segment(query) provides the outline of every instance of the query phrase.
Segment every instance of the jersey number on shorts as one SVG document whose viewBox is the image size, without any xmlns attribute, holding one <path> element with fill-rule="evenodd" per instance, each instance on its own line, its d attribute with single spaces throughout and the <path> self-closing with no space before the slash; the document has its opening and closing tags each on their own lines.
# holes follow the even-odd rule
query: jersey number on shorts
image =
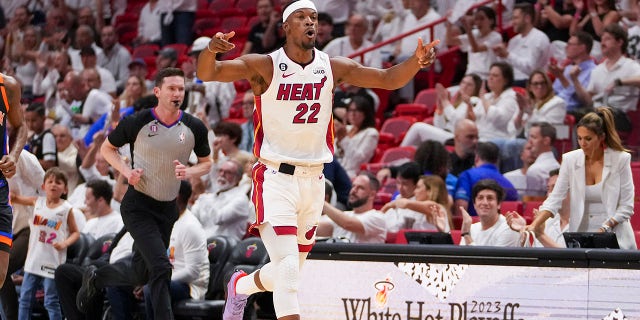
<svg viewBox="0 0 640 320">
<path fill-rule="evenodd" d="M 40 231 L 38 241 L 49 244 L 52 244 L 55 239 L 57 238 L 57 234 L 54 232 L 50 233 L 47 238 L 47 232 L 43 231 Z"/>
<path fill-rule="evenodd" d="M 319 122 L 317 116 L 320 110 L 320 103 L 315 103 L 309 106 L 305 103 L 300 103 L 296 108 L 297 113 L 294 117 L 293 122 L 294 124 L 315 123 Z"/>
</svg>

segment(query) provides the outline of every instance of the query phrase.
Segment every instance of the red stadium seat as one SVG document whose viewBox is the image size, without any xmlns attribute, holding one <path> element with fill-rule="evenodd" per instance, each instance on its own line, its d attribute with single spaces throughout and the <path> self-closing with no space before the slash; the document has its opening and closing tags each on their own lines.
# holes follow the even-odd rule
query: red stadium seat
<svg viewBox="0 0 640 320">
<path fill-rule="evenodd" d="M 394 116 L 398 117 L 399 116 L 410 116 L 420 120 L 428 117 L 432 116 L 434 112 L 434 108 L 429 108 L 427 105 L 419 103 L 414 103 L 410 104 L 400 104 L 396 105 L 394 112 Z"/>
<path fill-rule="evenodd" d="M 523 213 L 523 203 L 520 201 L 504 201 L 501 203 L 501 207 L 500 212 L 504 214 L 510 211 L 514 211 L 522 215 Z"/>
<path fill-rule="evenodd" d="M 405 146 L 401 147 L 396 147 L 388 149 L 384 152 L 379 162 L 388 163 L 399 160 L 406 159 L 410 161 L 413 160 L 415 152 L 415 147 L 411 146 Z"/>
<path fill-rule="evenodd" d="M 386 203 L 390 202 L 392 198 L 392 194 L 381 192 L 377 192 L 376 195 L 374 202 L 374 208 L 378 210 L 382 208 Z"/>
<path fill-rule="evenodd" d="M 524 213 L 521 215 L 526 218 L 528 217 L 533 218 L 534 218 L 534 210 L 539 208 L 542 205 L 543 201 L 526 201 L 524 205 Z"/>
<path fill-rule="evenodd" d="M 133 59 L 137 58 L 154 57 L 154 62 L 155 60 L 155 56 L 156 54 L 159 50 L 160 49 L 158 45 L 154 44 L 145 44 L 135 47 L 132 57 Z"/>
<path fill-rule="evenodd" d="M 223 18 L 220 24 L 220 26 L 223 32 L 236 31 L 236 33 L 241 29 L 245 28 L 246 23 L 248 19 L 247 18 L 246 16 L 231 16 L 229 17 Z"/>
<path fill-rule="evenodd" d="M 426 105 L 425 106 L 433 108 L 435 111 L 435 108 L 437 100 L 437 93 L 435 88 L 429 88 L 419 91 L 414 100 L 413 103 Z"/>
<path fill-rule="evenodd" d="M 205 32 L 205 30 L 216 28 L 220 26 L 220 18 L 215 17 L 215 18 L 196 19 L 193 26 L 193 29 L 197 36 L 211 36 L 215 33 L 209 32 Z"/>
<path fill-rule="evenodd" d="M 217 16 L 221 17 L 225 17 L 237 15 L 241 15 L 242 11 L 235 7 L 235 0 L 213 0 L 209 5 L 209 9 L 214 12 Z"/>
<path fill-rule="evenodd" d="M 256 8 L 257 0 L 238 0 L 236 4 L 236 8 L 240 9 L 246 16 L 252 16 L 256 14 Z"/>
<path fill-rule="evenodd" d="M 400 144 L 399 143 L 404 136 L 404 135 L 412 124 L 416 122 L 416 118 L 412 117 L 394 117 L 388 119 L 384 122 L 380 131 L 382 133 L 389 133 L 393 135 L 396 140 L 396 144 Z"/>
</svg>

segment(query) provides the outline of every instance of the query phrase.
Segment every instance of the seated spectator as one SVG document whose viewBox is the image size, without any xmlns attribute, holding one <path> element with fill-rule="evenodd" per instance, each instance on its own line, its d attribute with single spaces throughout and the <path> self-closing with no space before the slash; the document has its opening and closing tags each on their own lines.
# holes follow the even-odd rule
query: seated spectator
<svg viewBox="0 0 640 320">
<path fill-rule="evenodd" d="M 393 196 L 394 199 L 415 199 L 414 193 L 417 184 L 422 174 L 418 163 L 411 161 L 403 164 L 396 168 L 394 168 L 397 173 L 395 176 L 395 182 L 397 190 Z M 393 234 L 397 233 L 401 229 L 412 229 L 417 216 L 425 216 L 406 208 L 397 208 L 390 206 L 388 206 L 390 202 L 385 204 L 381 210 L 385 213 L 385 217 L 387 232 Z"/>
<path fill-rule="evenodd" d="M 379 138 L 379 134 L 375 126 L 375 114 L 373 106 L 368 99 L 358 96 L 354 96 L 348 107 L 347 119 L 349 124 L 344 126 L 337 122 L 333 122 L 336 126 L 335 134 L 337 147 L 336 157 L 351 178 L 355 177 L 360 169 L 360 165 L 367 162 L 373 157 Z"/>
<path fill-rule="evenodd" d="M 280 12 L 274 8 L 273 0 L 258 0 L 256 3 L 256 13 L 259 20 L 256 24 L 251 27 L 241 55 L 252 53 L 256 53 L 263 54 L 268 53 L 281 46 L 284 42 L 284 36 L 281 32 L 282 21 Z"/>
<path fill-rule="evenodd" d="M 504 44 L 499 44 L 493 48 L 495 54 L 503 61 L 507 62 L 513 67 L 514 73 L 514 85 L 524 87 L 528 78 L 534 70 L 546 68 L 549 58 L 549 50 L 550 44 L 548 36 L 533 26 L 536 14 L 533 5 L 529 3 L 520 3 L 515 5 L 511 21 L 512 21 L 513 29 L 518 34 L 510 39 L 507 47 L 505 48 Z"/>
<path fill-rule="evenodd" d="M 535 158 L 532 152 L 532 145 L 528 143 L 524 145 L 520 154 L 520 159 L 523 163 L 522 167 L 508 172 L 504 173 L 504 177 L 509 180 L 517 191 L 519 199 L 523 199 L 524 196 L 528 193 L 527 182 L 527 172 L 530 166 L 535 162 Z"/>
<path fill-rule="evenodd" d="M 525 230 L 534 231 L 548 219 L 557 214 L 566 196 L 571 193 L 569 229 L 572 232 L 615 232 L 621 249 L 637 249 L 630 218 L 633 213 L 634 199 L 634 189 L 630 164 L 631 156 L 621 143 L 616 128 L 612 110 L 606 107 L 601 107 L 583 117 L 577 124 L 577 136 L 581 148 L 564 154 L 557 184 L 553 191 L 539 208 L 540 214 Z"/>
<path fill-rule="evenodd" d="M 32 26 L 28 26 L 23 32 L 22 38 L 14 48 L 12 60 L 16 79 L 22 83 L 22 90 L 23 98 L 33 98 L 33 93 L 32 86 L 37 70 L 36 62 L 38 55 L 40 55 L 39 49 L 40 39 L 40 34 L 39 30 Z"/>
<path fill-rule="evenodd" d="M 545 71 L 537 70 L 531 74 L 527 85 L 528 97 L 521 95 L 516 96 L 518 104 L 518 112 L 514 122 L 516 130 L 524 130 L 524 137 L 528 137 L 530 127 L 533 123 L 542 122 L 546 122 L 553 125 L 563 125 L 566 114 L 566 102 L 560 97 L 555 95 L 553 90 L 551 82 Z"/>
<path fill-rule="evenodd" d="M 75 32 L 74 46 L 67 49 L 73 70 L 79 72 L 84 69 L 80 54 L 81 49 L 88 47 L 91 47 L 94 51 L 97 61 L 97 65 L 101 64 L 105 59 L 103 50 L 96 43 L 96 34 L 94 28 L 88 25 L 79 23 L 79 25 Z M 89 15 L 91 16 L 91 11 L 89 11 Z"/>
<path fill-rule="evenodd" d="M 428 25 L 438 20 L 442 17 L 432 8 L 429 0 L 410 0 L 408 6 L 409 12 L 401 19 L 402 23 L 397 34 L 408 32 L 418 27 Z M 402 62 L 413 55 L 415 51 L 415 38 L 420 37 L 424 43 L 428 43 L 436 39 L 445 39 L 445 27 L 438 23 L 434 28 L 427 28 L 419 32 L 414 34 L 410 37 L 406 37 L 396 42 L 396 46 L 389 60 L 395 64 Z M 412 79 L 403 87 L 398 90 L 399 97 L 404 101 L 413 101 L 415 96 L 414 87 L 414 82 Z M 444 44 L 444 40 L 439 46 L 442 47 Z"/>
<path fill-rule="evenodd" d="M 640 16 L 640 6 L 636 3 L 631 10 L 625 11 L 626 13 L 634 15 L 635 23 L 627 29 L 628 35 L 628 43 L 627 54 L 631 59 L 635 59 L 636 61 L 640 61 L 640 19 L 638 19 Z M 633 1 L 629 1 L 629 3 L 633 4 Z"/>
<path fill-rule="evenodd" d="M 474 185 L 472 194 L 474 207 L 477 208 L 477 214 L 480 220 L 476 223 L 472 223 L 472 218 L 464 208 L 460 208 L 462 213 L 463 219 L 461 230 L 462 239 L 460 245 L 487 246 L 510 246 L 514 247 L 519 246 L 520 234 L 510 229 L 505 217 L 500 212 L 500 206 L 504 198 L 504 189 L 495 181 L 491 179 L 484 179 L 479 181 Z"/>
<path fill-rule="evenodd" d="M 69 196 L 73 193 L 77 185 L 81 182 L 82 178 L 79 172 L 79 167 L 82 162 L 82 160 L 78 154 L 78 150 L 73 143 L 70 129 L 64 125 L 56 124 L 51 129 L 56 141 L 58 165 L 68 178 L 68 184 Z"/>
<path fill-rule="evenodd" d="M 539 13 L 534 24 L 536 28 L 540 30 L 548 36 L 551 42 L 558 41 L 567 42 L 569 38 L 570 28 L 575 10 L 572 0 L 557 0 L 555 3 L 547 0 L 538 0 L 534 7 Z"/>
<path fill-rule="evenodd" d="M 36 156 L 41 166 L 45 171 L 58 164 L 57 157 L 56 139 L 49 129 L 45 129 L 45 108 L 43 104 L 38 102 L 34 102 L 27 107 L 24 113 L 25 122 L 27 126 L 33 133 L 27 142 L 28 150 Z"/>
<path fill-rule="evenodd" d="M 124 259 L 128 258 L 132 252 L 133 240 L 125 228 L 121 228 L 106 249 L 98 259 L 91 260 L 87 266 L 82 266 L 71 263 L 65 263 L 61 265 L 56 269 L 54 279 L 63 313 L 67 319 L 97 319 L 102 316 L 103 312 L 104 297 L 102 296 L 102 292 L 99 292 L 94 300 L 90 304 L 85 306 L 84 312 L 80 312 L 76 305 L 76 295 L 82 284 L 83 273 L 91 267 L 98 267 Z M 118 318 L 122 320 L 127 318 Z"/>
<path fill-rule="evenodd" d="M 418 145 L 427 139 L 437 141 L 443 144 L 454 137 L 454 126 L 458 121 L 466 118 L 468 113 L 468 109 L 474 105 L 470 99 L 477 99 L 482 83 L 480 77 L 474 74 L 469 74 L 464 77 L 460 83 L 460 89 L 450 101 L 449 92 L 440 83 L 436 84 L 437 96 L 433 125 L 428 124 L 421 121 L 414 123 L 409 129 L 405 135 L 401 144 L 402 146 L 411 145 Z"/>
<path fill-rule="evenodd" d="M 200 52 L 207 47 L 211 39 L 208 37 L 200 37 L 194 41 L 190 49 L 189 54 L 191 64 L 194 68 L 192 73 L 189 74 L 185 73 L 185 79 L 187 83 L 192 82 L 189 89 L 190 93 L 196 91 L 204 95 L 200 102 L 204 107 L 204 111 L 207 115 L 204 119 L 200 116 L 205 124 L 213 127 L 218 123 L 229 117 L 229 112 L 232 104 L 236 96 L 236 91 L 233 82 L 227 82 L 209 81 L 204 83 L 195 76 L 195 70 Z"/>
<path fill-rule="evenodd" d="M 316 36 L 315 45 L 316 49 L 322 50 L 330 41 L 334 39 L 332 34 L 333 28 L 333 21 L 332 17 L 328 14 L 323 12 L 319 12 L 317 21 L 318 21 Z"/>
<path fill-rule="evenodd" d="M 549 71 L 555 78 L 553 85 L 553 89 L 557 96 L 564 100 L 567 104 L 567 112 L 573 115 L 578 119 L 582 117 L 578 115 L 578 110 L 585 107 L 584 102 L 580 100 L 573 84 L 571 74 L 576 73 L 576 79 L 582 87 L 587 87 L 590 81 L 592 70 L 597 66 L 589 54 L 593 44 L 593 39 L 588 33 L 581 31 L 572 34 L 567 43 L 565 50 L 567 60 L 567 64 L 550 61 Z M 578 69 L 575 71 L 571 70 Z"/>
<path fill-rule="evenodd" d="M 586 88 L 580 85 L 578 76 L 580 71 L 577 67 L 573 69 L 570 75 L 576 90 L 578 97 L 586 107 L 591 107 L 594 105 L 605 105 L 624 112 L 636 110 L 639 94 L 640 96 L 640 88 L 626 85 L 619 83 L 616 79 L 631 77 L 636 76 L 640 73 L 640 64 L 634 60 L 628 58 L 624 56 L 627 46 L 627 33 L 623 28 L 616 24 L 612 24 L 605 27 L 603 32 L 601 41 L 602 49 L 602 54 L 605 60 L 593 69 L 590 81 Z"/>
<path fill-rule="evenodd" d="M 136 101 L 141 98 L 147 95 L 147 90 L 146 86 L 145 79 L 139 76 L 135 75 L 129 76 L 124 85 L 124 90 L 119 97 L 120 106 L 121 110 L 127 107 L 133 106 Z"/>
<path fill-rule="evenodd" d="M 251 153 L 253 153 L 254 139 L 254 123 L 253 115 L 255 104 L 255 98 L 252 90 L 250 89 L 245 92 L 242 102 L 242 107 L 243 117 L 248 120 L 241 125 L 242 133 L 241 141 L 238 147 L 241 150 Z"/>
<path fill-rule="evenodd" d="M 191 213 L 187 207 L 188 200 L 191 195 L 189 183 L 183 180 L 177 202 L 180 214 L 172 229 L 169 244 L 167 251 L 172 267 L 171 278 L 169 289 L 172 305 L 186 299 L 203 300 L 208 287 L 210 272 L 207 245 L 207 239 L 203 228 L 197 218 Z M 145 309 L 148 319 L 154 319 L 150 285 L 144 285 Z"/>
<path fill-rule="evenodd" d="M 598 42 L 600 42 L 607 26 L 618 23 L 621 19 L 621 15 L 616 8 L 616 1 L 612 0 L 601 0 L 599 1 L 590 1 L 587 6 L 587 2 L 573 1 L 574 6 L 576 10 L 575 13 L 574 18 L 570 26 L 570 32 L 584 31 L 590 34 L 594 39 L 596 44 L 590 54 L 598 59 L 601 57 Z"/>
<path fill-rule="evenodd" d="M 479 143 L 476 152 L 475 163 L 475 167 L 465 171 L 460 174 L 457 184 L 454 198 L 455 202 L 454 207 L 454 211 L 458 215 L 461 213 L 460 208 L 464 209 L 471 215 L 476 216 L 476 211 L 472 202 L 472 187 L 479 181 L 485 179 L 491 179 L 497 182 L 506 194 L 506 197 L 501 197 L 500 202 L 503 200 L 510 201 L 514 201 L 518 199 L 517 191 L 513 186 L 500 172 L 497 166 L 498 164 L 499 150 L 497 146 L 490 142 L 485 143 Z"/>
<path fill-rule="evenodd" d="M 33 92 L 34 96 L 44 96 L 44 101 L 48 117 L 56 118 L 60 117 L 56 113 L 55 107 L 57 103 L 58 98 L 56 95 L 58 82 L 65 77 L 66 73 L 71 70 L 70 59 L 68 53 L 65 51 L 52 51 L 47 57 L 39 56 L 36 61 L 37 70 L 33 80 Z"/>
<path fill-rule="evenodd" d="M 197 218 L 204 229 L 205 238 L 222 235 L 234 241 L 240 241 L 247 231 L 249 199 L 244 188 L 239 187 L 239 183 L 242 178 L 244 169 L 240 163 L 232 159 L 228 159 L 222 163 L 219 167 L 215 183 L 217 192 L 213 193 L 204 193 L 200 194 L 191 209 L 192 214 Z"/>
<path fill-rule="evenodd" d="M 60 123 L 71 127 L 72 136 L 76 139 L 83 137 L 92 123 L 96 121 L 101 116 L 110 111 L 112 104 L 112 98 L 106 93 L 94 88 L 90 87 L 78 72 L 72 71 L 67 73 L 64 80 L 59 108 L 62 117 Z"/>
<path fill-rule="evenodd" d="M 107 25 L 101 29 L 101 41 L 102 47 L 105 57 L 105 61 L 99 66 L 109 71 L 115 80 L 115 84 L 118 92 L 122 92 L 125 88 L 126 82 L 129 77 L 129 72 L 128 67 L 132 59 L 131 54 L 127 49 L 118 42 L 118 36 L 113 26 Z"/>
<path fill-rule="evenodd" d="M 480 94 L 480 101 L 472 108 L 467 108 L 467 118 L 476 122 L 479 132 L 479 141 L 489 141 L 493 139 L 500 138 L 510 139 L 515 137 L 515 130 L 511 130 L 514 118 L 517 114 L 517 107 L 516 94 L 512 87 L 514 83 L 514 77 L 513 68 L 508 64 L 504 62 L 496 62 L 491 66 L 488 79 L 486 83 L 490 92 L 484 94 L 485 90 L 481 87 Z"/>
<path fill-rule="evenodd" d="M 352 211 L 342 211 L 325 202 L 323 210 L 324 217 L 321 218 L 317 230 L 317 237 L 327 236 L 337 238 L 345 238 L 354 243 L 384 243 L 386 239 L 386 225 L 385 218 L 381 212 L 373 208 L 375 196 L 380 184 L 376 178 L 369 175 L 364 174 L 356 176 L 353 182 L 353 186 L 349 195 L 349 199 L 348 206 L 352 208 Z"/>
<path fill-rule="evenodd" d="M 476 149 L 478 142 L 478 129 L 474 121 L 467 119 L 463 119 L 456 122 L 454 129 L 454 148 L 453 152 L 450 152 L 450 173 L 455 176 L 459 176 L 464 171 L 474 166 Z"/>
<path fill-rule="evenodd" d="M 94 137 L 94 143 L 91 144 L 79 167 L 79 171 L 87 182 L 96 179 L 103 180 L 109 183 L 113 187 L 115 184 L 115 180 L 111 175 L 110 170 L 110 166 L 99 151 L 101 146 L 105 139 L 105 135 L 104 132 L 99 132 Z M 67 199 L 76 207 L 84 207 L 84 204 L 86 192 L 86 183 L 77 186 L 75 190 Z M 119 203 L 112 199 L 111 206 L 117 210 L 119 210 Z"/>
<path fill-rule="evenodd" d="M 346 57 L 365 48 L 373 47 L 373 44 L 365 38 L 368 28 L 368 23 L 365 17 L 359 14 L 355 14 L 350 17 L 349 18 L 346 29 L 346 36 L 334 39 L 325 46 L 323 50 L 326 53 L 331 57 L 339 56 Z M 355 59 L 364 65 L 369 67 L 380 68 L 382 65 L 382 61 L 378 50 L 373 50 L 364 55 L 364 60 L 357 56 Z"/>
<path fill-rule="evenodd" d="M 217 187 L 215 183 L 220 165 L 229 159 L 234 159 L 239 162 L 243 163 L 254 159 L 253 154 L 238 148 L 242 135 L 242 130 L 238 124 L 231 122 L 223 122 L 225 121 L 217 123 L 213 130 L 215 137 L 213 140 L 212 149 L 212 157 L 213 161 L 210 172 L 209 174 L 201 177 L 209 192 L 217 192 Z"/>
<path fill-rule="evenodd" d="M 556 137 L 556 128 L 547 122 L 538 122 L 531 125 L 528 142 L 532 147 L 531 152 L 536 161 L 530 167 L 526 174 L 527 184 L 527 190 L 526 195 L 536 197 L 545 196 L 547 189 L 548 174 L 553 170 L 558 169 L 560 165 L 553 153 L 553 147 Z"/>
<path fill-rule="evenodd" d="M 414 155 L 414 160 L 419 166 L 420 174 L 427 175 L 437 175 L 446 182 L 446 186 L 447 192 L 451 195 L 453 195 L 458 178 L 449 172 L 449 165 L 448 161 L 450 156 L 444 145 L 436 141 L 428 140 L 420 144 Z M 397 177 L 398 167 L 391 166 L 391 167 L 381 169 L 377 174 L 379 181 L 384 181 L 388 176 Z"/>
<path fill-rule="evenodd" d="M 467 75 L 474 74 L 478 76 L 483 80 L 487 80 L 490 67 L 497 59 L 492 49 L 496 46 L 502 43 L 502 36 L 495 30 L 496 24 L 496 15 L 494 10 L 486 6 L 476 8 L 472 19 L 466 16 L 461 18 L 462 23 L 466 33 L 455 37 L 452 23 L 447 23 L 446 41 L 448 46 L 459 46 L 461 51 L 468 53 L 468 57 L 466 71 Z"/>
<path fill-rule="evenodd" d="M 130 63 L 128 67 L 130 76 L 136 76 L 145 79 L 145 85 L 148 92 L 152 91 L 155 85 L 153 81 L 147 78 L 149 76 L 146 62 L 140 58 L 136 58 Z"/>
<path fill-rule="evenodd" d="M 158 0 L 150 0 L 141 9 L 138 21 L 138 29 L 137 36 L 133 42 L 136 45 L 146 44 L 151 43 L 160 44 L 161 40 L 161 23 L 160 21 L 161 7 L 158 3 Z"/>
<path fill-rule="evenodd" d="M 117 90 L 116 81 L 110 70 L 104 68 L 97 64 L 97 57 L 94 49 L 90 47 L 85 47 L 80 50 L 81 59 L 83 66 L 83 70 L 92 69 L 96 69 L 99 75 L 100 82 L 100 86 L 96 88 L 111 95 L 113 97 L 117 96 L 116 95 Z"/>
<path fill-rule="evenodd" d="M 568 232 L 570 212 L 569 205 L 570 196 L 568 196 L 562 201 L 562 206 L 557 215 L 543 224 L 541 224 L 534 230 L 535 240 L 533 244 L 534 247 L 546 247 L 565 248 L 566 244 L 564 238 L 563 233 Z M 523 231 L 526 226 L 526 220 L 519 214 L 515 212 L 511 212 L 506 215 L 507 222 L 511 229 L 517 232 Z M 552 192 L 558 178 L 559 172 L 559 168 L 549 172 L 549 178 L 547 182 L 547 196 Z M 534 209 L 534 216 L 538 216 L 538 209 Z"/>
<path fill-rule="evenodd" d="M 85 216 L 87 216 L 87 222 L 82 230 L 82 233 L 88 234 L 97 239 L 107 234 L 116 233 L 123 227 L 123 222 L 120 213 L 110 206 L 113 194 L 113 188 L 107 181 L 97 179 L 88 181 L 86 185 L 86 190 L 85 203 L 86 209 Z"/>
<path fill-rule="evenodd" d="M 161 35 L 162 45 L 165 46 L 169 44 L 179 43 L 188 45 L 192 42 L 193 28 L 196 16 L 196 12 L 198 5 L 197 1 L 171 2 L 167 3 L 163 1 L 159 1 L 160 7 Z"/>
<path fill-rule="evenodd" d="M 398 198 L 384 205 L 381 211 L 388 214 L 390 209 L 396 209 L 396 214 L 400 215 L 404 218 L 406 229 L 428 230 L 432 230 L 440 232 L 449 232 L 452 225 L 452 222 L 449 210 L 451 206 L 444 182 L 440 177 L 432 175 L 430 176 L 422 176 L 415 185 L 414 198 Z"/>
</svg>

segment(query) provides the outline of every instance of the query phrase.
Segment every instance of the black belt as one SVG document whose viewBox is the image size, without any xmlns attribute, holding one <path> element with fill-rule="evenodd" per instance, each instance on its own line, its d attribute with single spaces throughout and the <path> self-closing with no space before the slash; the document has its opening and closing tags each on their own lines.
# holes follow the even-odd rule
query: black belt
<svg viewBox="0 0 640 320">
<path fill-rule="evenodd" d="M 278 171 L 279 172 L 290 175 L 294 175 L 295 169 L 296 167 L 293 165 L 285 163 L 281 163 L 279 166 Z"/>
</svg>

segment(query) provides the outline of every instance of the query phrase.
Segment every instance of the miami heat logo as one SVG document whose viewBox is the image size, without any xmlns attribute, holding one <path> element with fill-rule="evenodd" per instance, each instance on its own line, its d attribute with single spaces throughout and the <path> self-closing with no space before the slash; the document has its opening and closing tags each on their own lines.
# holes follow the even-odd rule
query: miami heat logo
<svg viewBox="0 0 640 320">
<path fill-rule="evenodd" d="M 102 254 L 106 253 L 110 246 L 111 246 L 112 242 L 112 240 L 107 240 L 103 242 L 101 250 Z"/>
<path fill-rule="evenodd" d="M 373 287 L 378 291 L 375 296 L 375 300 L 378 308 L 382 308 L 386 306 L 388 300 L 388 296 L 389 292 L 394 291 L 395 285 L 391 281 L 393 280 L 389 277 L 386 277 L 385 280 L 376 282 Z"/>
<path fill-rule="evenodd" d="M 311 240 L 313 237 L 317 228 L 317 226 L 311 226 L 313 227 L 307 226 L 307 232 L 305 233 L 305 237 L 307 240 Z"/>
<path fill-rule="evenodd" d="M 245 256 L 248 258 L 250 258 L 254 252 L 255 251 L 258 249 L 257 245 L 255 243 L 248 246 L 247 247 L 247 251 L 246 249 Z"/>
<path fill-rule="evenodd" d="M 215 241 L 212 242 L 207 244 L 207 251 L 210 252 L 216 248 L 217 244 L 217 242 Z"/>
</svg>

